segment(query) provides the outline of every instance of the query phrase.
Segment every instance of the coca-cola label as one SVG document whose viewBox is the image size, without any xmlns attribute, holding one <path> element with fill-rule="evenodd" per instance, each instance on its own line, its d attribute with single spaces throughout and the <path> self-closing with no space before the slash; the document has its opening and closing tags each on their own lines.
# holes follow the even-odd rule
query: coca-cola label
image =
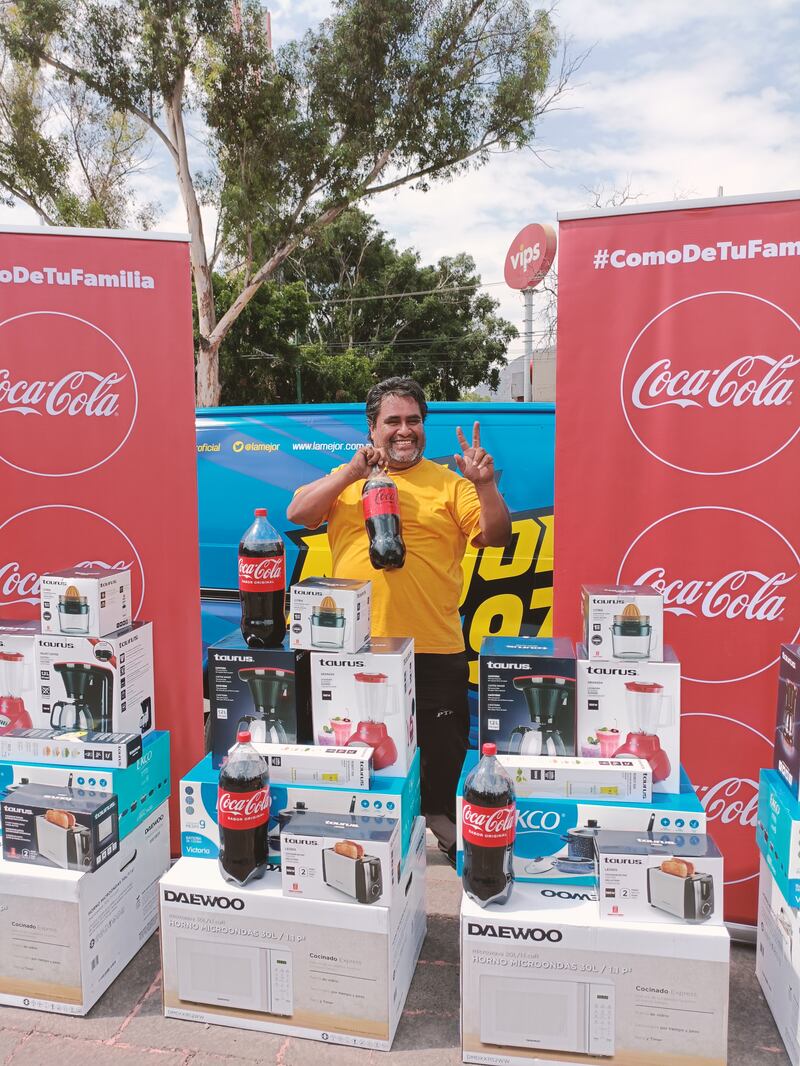
<svg viewBox="0 0 800 1066">
<path fill-rule="evenodd" d="M 249 830 L 257 828 L 268 822 L 270 807 L 270 792 L 269 787 L 250 792 L 230 792 L 220 786 L 218 793 L 218 819 L 220 829 Z"/>
<path fill-rule="evenodd" d="M 369 488 L 362 494 L 365 520 L 382 515 L 399 515 L 399 502 L 397 490 L 394 485 L 380 485 L 373 488 Z"/>
<path fill-rule="evenodd" d="M 483 807 L 464 801 L 462 809 L 462 830 L 464 843 L 486 847 L 508 847 L 513 844 L 516 825 L 516 807 L 513 803 L 501 808 Z"/>
<path fill-rule="evenodd" d="M 256 593 L 279 592 L 285 590 L 285 558 L 283 554 L 261 558 L 257 558 L 240 555 L 238 560 L 239 590 L 244 593 Z"/>
</svg>

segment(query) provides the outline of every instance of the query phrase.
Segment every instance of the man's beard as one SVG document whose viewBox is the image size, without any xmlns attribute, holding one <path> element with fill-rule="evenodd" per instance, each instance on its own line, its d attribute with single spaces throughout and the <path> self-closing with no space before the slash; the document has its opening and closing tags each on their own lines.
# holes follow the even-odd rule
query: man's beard
<svg viewBox="0 0 800 1066">
<path fill-rule="evenodd" d="M 400 467 L 413 465 L 419 461 L 423 455 L 424 446 L 418 444 L 413 452 L 406 451 L 400 452 L 396 449 L 394 445 L 391 444 L 386 447 L 386 452 L 392 463 Z"/>
</svg>

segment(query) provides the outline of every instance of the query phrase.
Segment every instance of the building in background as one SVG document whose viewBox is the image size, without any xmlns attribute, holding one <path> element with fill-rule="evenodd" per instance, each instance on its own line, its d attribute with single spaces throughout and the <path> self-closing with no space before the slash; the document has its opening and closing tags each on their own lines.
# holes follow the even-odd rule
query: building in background
<svg viewBox="0 0 800 1066">
<path fill-rule="evenodd" d="M 532 399 L 536 402 L 555 402 L 555 389 L 556 367 L 555 346 L 533 353 L 534 366 Z M 510 360 L 500 373 L 500 381 L 498 389 L 490 394 L 491 401 L 506 402 L 523 401 L 523 375 L 525 371 L 525 357 L 521 355 Z"/>
</svg>

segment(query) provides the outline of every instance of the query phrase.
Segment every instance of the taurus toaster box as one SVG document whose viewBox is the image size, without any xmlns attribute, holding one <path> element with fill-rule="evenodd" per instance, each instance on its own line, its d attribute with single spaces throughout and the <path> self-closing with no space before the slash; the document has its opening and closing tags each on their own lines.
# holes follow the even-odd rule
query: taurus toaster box
<svg viewBox="0 0 800 1066">
<path fill-rule="evenodd" d="M 295 650 L 353 653 L 360 650 L 370 638 L 371 624 L 371 582 L 356 580 L 312 577 L 292 586 L 290 592 L 290 645 Z"/>
<path fill-rule="evenodd" d="M 95 870 L 114 856 L 119 849 L 118 800 L 114 793 L 78 793 L 69 787 L 40 785 L 24 785 L 15 789 L 0 803 L 3 837 L 3 858 L 8 861 L 31 863 L 82 872 Z"/>
<path fill-rule="evenodd" d="M 322 900 L 390 906 L 398 883 L 401 851 L 399 822 L 372 816 L 340 816 L 304 811 L 293 811 L 282 820 L 280 842 L 282 869 L 282 890 L 284 895 Z"/>
<path fill-rule="evenodd" d="M 131 625 L 131 573 L 129 569 L 112 570 L 82 567 L 42 575 L 40 585 L 42 633 L 102 637 L 119 631 Z"/>
<path fill-rule="evenodd" d="M 595 837 L 598 871 L 598 891 L 602 918 L 640 922 L 680 922 L 721 924 L 723 920 L 723 858 L 712 837 L 699 833 L 677 833 L 601 831 Z"/>
</svg>

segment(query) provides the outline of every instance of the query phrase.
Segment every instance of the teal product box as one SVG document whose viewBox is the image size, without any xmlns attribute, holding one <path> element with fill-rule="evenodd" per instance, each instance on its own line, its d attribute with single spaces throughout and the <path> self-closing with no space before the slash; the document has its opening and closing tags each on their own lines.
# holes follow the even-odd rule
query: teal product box
<svg viewBox="0 0 800 1066">
<path fill-rule="evenodd" d="M 760 774 L 756 838 L 759 849 L 784 897 L 791 906 L 800 907 L 800 802 L 794 798 L 777 770 L 762 769 Z"/>
<path fill-rule="evenodd" d="M 25 784 L 36 784 L 71 788 L 78 798 L 98 791 L 117 794 L 119 814 L 119 839 L 123 839 L 149 817 L 170 795 L 170 739 L 168 731 L 151 731 L 142 738 L 142 757 L 126 768 L 75 766 L 53 764 L 0 761 L 0 799 L 5 798 L 16 788 Z"/>
<path fill-rule="evenodd" d="M 514 878 L 521 882 L 596 885 L 595 838 L 599 830 L 610 830 L 644 832 L 650 831 L 692 835 L 707 833 L 706 813 L 685 772 L 681 766 L 681 792 L 673 794 L 654 793 L 652 802 L 613 802 L 598 800 L 580 800 L 551 796 L 516 798 L 517 821 L 513 855 Z M 477 764 L 480 755 L 474 750 L 467 753 L 457 792 L 457 872 L 461 875 L 463 868 L 462 812 L 464 783 L 467 775 Z"/>
<path fill-rule="evenodd" d="M 373 778 L 374 787 L 363 792 L 352 789 L 270 783 L 269 857 L 271 862 L 280 863 L 279 832 L 279 816 L 281 812 L 304 809 L 325 814 L 348 815 L 355 814 L 400 821 L 401 862 L 405 861 L 410 842 L 415 819 L 420 813 L 420 754 L 417 750 L 407 776 L 395 778 L 383 777 Z M 183 856 L 217 859 L 219 851 L 219 836 L 217 814 L 217 798 L 219 771 L 212 766 L 212 758 L 208 754 L 180 781 L 181 852 Z"/>
</svg>

